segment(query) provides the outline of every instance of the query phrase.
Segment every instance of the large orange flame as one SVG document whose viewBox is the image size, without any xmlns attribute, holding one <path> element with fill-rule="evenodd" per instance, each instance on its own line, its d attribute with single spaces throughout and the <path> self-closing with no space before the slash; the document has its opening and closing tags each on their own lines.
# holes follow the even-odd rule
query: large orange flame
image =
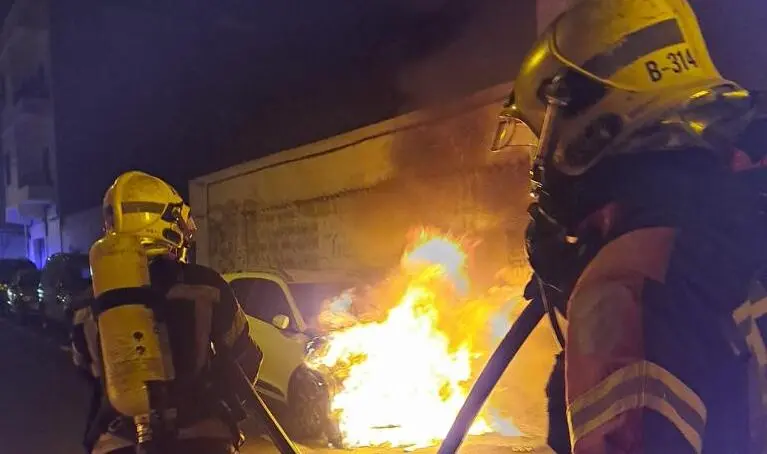
<svg viewBox="0 0 767 454">
<path fill-rule="evenodd" d="M 466 272 L 466 254 L 459 241 L 424 230 L 402 259 L 399 272 L 385 284 L 387 291 L 374 293 L 373 299 L 390 298 L 397 304 L 373 304 L 388 307 L 372 322 L 350 322 L 352 317 L 330 317 L 325 313 L 325 320 L 337 323 L 334 327 L 347 326 L 330 334 L 326 347 L 307 360 L 310 366 L 330 373 L 341 383 L 331 402 L 346 444 L 351 447 L 370 446 L 396 446 L 414 449 L 434 445 L 444 437 L 464 400 L 478 367 L 470 338 L 452 339 L 440 328 L 441 310 L 447 303 L 458 301 L 468 288 L 469 282 Z M 487 420 L 479 418 L 471 429 L 471 435 L 491 432 Z M 348 306 L 350 294 L 344 294 L 342 306 Z"/>
</svg>

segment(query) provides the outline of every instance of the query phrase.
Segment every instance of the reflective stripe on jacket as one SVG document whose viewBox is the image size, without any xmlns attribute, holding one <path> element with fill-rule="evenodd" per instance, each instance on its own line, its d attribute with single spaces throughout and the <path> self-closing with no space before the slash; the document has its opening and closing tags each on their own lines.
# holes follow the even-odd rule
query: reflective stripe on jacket
<svg viewBox="0 0 767 454">
<path fill-rule="evenodd" d="M 732 276 L 714 264 L 701 263 L 689 243 L 680 242 L 679 232 L 673 228 L 653 227 L 634 230 L 608 243 L 586 268 L 571 296 L 568 308 L 566 359 L 566 381 L 569 421 L 573 454 L 642 453 L 749 453 L 749 404 L 747 363 L 734 348 L 730 330 L 726 326 L 726 307 L 736 305 L 727 292 L 717 293 L 718 288 L 727 287 Z M 703 266 L 712 273 L 702 273 Z"/>
<path fill-rule="evenodd" d="M 760 454 L 767 454 L 767 345 L 767 291 L 763 283 L 765 279 L 761 278 L 753 282 L 749 292 L 749 299 L 733 313 L 733 318 L 750 352 L 749 359 L 749 393 L 751 405 L 750 410 L 751 445 L 752 452 Z"/>
</svg>

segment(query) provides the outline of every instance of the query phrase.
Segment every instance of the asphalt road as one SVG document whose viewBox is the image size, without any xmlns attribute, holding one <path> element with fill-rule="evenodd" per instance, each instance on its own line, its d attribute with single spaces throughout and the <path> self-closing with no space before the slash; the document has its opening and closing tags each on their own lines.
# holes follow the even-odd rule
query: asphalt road
<svg viewBox="0 0 767 454">
<path fill-rule="evenodd" d="M 0 451 L 4 454 L 83 454 L 81 443 L 90 391 L 71 365 L 69 352 L 63 349 L 63 340 L 35 329 L 25 327 L 21 328 L 6 320 L 0 318 L 0 417 Z M 527 453 L 543 453 L 551 451 L 539 448 L 540 442 L 534 439 L 501 437 L 490 435 L 469 440 L 460 453 L 482 454 L 518 452 Z M 255 435 L 248 438 L 243 454 L 277 453 L 268 441 Z M 301 446 L 303 453 L 339 453 L 344 452 L 315 446 Z M 367 448 L 353 451 L 357 453 L 374 454 L 388 452 L 404 452 L 400 449 Z M 432 449 L 417 452 L 427 453 L 436 451 Z"/>
</svg>

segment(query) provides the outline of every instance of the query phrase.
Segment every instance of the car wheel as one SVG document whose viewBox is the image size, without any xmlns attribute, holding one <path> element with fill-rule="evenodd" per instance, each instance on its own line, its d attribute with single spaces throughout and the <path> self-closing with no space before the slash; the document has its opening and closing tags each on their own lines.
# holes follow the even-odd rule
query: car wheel
<svg viewBox="0 0 767 454">
<path fill-rule="evenodd" d="M 330 412 L 330 397 L 327 386 L 323 378 L 317 373 L 302 365 L 295 371 L 289 386 L 288 412 L 286 428 L 293 439 L 304 441 L 313 441 L 318 440 L 325 436 L 332 445 L 340 445 L 341 441 L 340 432 Z"/>
</svg>

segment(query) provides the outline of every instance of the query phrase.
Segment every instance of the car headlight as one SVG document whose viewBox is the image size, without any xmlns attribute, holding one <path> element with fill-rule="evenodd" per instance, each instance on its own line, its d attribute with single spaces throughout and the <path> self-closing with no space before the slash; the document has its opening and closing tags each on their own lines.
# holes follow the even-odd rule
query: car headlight
<svg viewBox="0 0 767 454">
<path fill-rule="evenodd" d="M 328 342 L 328 338 L 325 336 L 317 336 L 308 341 L 305 347 L 305 362 L 308 364 L 313 364 L 318 363 L 319 357 L 325 352 Z"/>
<path fill-rule="evenodd" d="M 44 291 L 42 287 L 38 287 L 37 290 L 37 294 L 38 298 L 42 300 L 44 297 L 45 292 Z"/>
<path fill-rule="evenodd" d="M 69 306 L 71 302 L 71 295 L 67 294 L 59 294 L 57 297 L 58 302 L 63 305 L 65 306 Z"/>
</svg>

